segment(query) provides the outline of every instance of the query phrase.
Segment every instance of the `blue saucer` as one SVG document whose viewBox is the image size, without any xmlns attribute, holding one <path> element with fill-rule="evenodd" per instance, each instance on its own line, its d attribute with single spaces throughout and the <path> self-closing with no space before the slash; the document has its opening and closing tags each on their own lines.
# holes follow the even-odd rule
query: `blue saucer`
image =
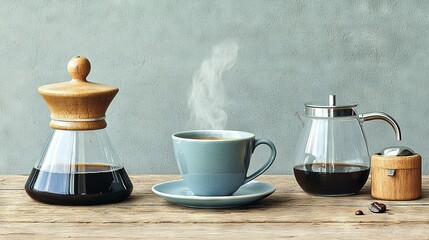
<svg viewBox="0 0 429 240">
<path fill-rule="evenodd" d="M 169 201 L 186 207 L 203 208 L 231 208 L 246 205 L 262 199 L 272 194 L 276 190 L 274 186 L 264 183 L 256 181 L 252 181 L 242 186 L 231 196 L 196 196 L 187 188 L 182 180 L 176 180 L 158 184 L 152 187 L 152 191 L 159 196 Z"/>
</svg>

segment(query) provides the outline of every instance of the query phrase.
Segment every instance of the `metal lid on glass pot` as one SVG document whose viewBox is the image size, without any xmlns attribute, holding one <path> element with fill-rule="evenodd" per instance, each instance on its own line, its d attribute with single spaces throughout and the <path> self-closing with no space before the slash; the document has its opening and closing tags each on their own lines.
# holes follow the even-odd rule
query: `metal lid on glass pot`
<svg viewBox="0 0 429 240">
<path fill-rule="evenodd" d="M 39 87 L 38 91 L 42 96 L 51 111 L 51 117 L 50 126 L 55 129 L 70 130 L 92 130 L 105 128 L 107 124 L 105 120 L 105 113 L 109 105 L 119 90 L 115 87 L 107 85 L 91 82 L 86 79 L 90 71 L 91 67 L 89 60 L 85 57 L 77 56 L 68 61 L 67 69 L 72 79 L 71 81 L 51 84 Z"/>
<path fill-rule="evenodd" d="M 338 117 L 355 116 L 356 114 L 355 110 L 354 109 L 357 105 L 358 104 L 337 105 L 336 102 L 336 96 L 334 95 L 329 95 L 329 105 L 319 105 L 307 103 L 305 105 L 305 116 L 314 117 Z"/>
</svg>

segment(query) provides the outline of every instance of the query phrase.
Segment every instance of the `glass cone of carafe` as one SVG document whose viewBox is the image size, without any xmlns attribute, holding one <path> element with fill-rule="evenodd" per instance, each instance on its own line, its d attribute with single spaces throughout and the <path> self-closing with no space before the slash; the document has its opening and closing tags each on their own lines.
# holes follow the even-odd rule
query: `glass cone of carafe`
<svg viewBox="0 0 429 240">
<path fill-rule="evenodd" d="M 131 194 L 132 188 L 132 184 L 123 166 L 118 164 L 118 157 L 104 128 L 99 130 L 83 131 L 53 130 L 49 138 L 41 157 L 40 161 L 36 164 L 26 185 L 27 193 L 33 198 L 40 201 L 57 204 L 74 205 L 85 205 L 114 202 L 120 201 L 126 198 Z"/>
</svg>

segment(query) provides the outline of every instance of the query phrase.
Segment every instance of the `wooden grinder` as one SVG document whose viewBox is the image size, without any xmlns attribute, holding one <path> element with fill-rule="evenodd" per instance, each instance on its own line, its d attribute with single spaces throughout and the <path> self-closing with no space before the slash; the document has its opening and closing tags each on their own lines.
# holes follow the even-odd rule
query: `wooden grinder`
<svg viewBox="0 0 429 240">
<path fill-rule="evenodd" d="M 393 147 L 384 149 L 381 153 L 374 154 L 371 158 L 371 196 L 377 199 L 388 200 L 411 200 L 418 199 L 421 195 L 421 187 L 422 183 L 421 172 L 421 156 L 413 152 L 411 149 L 403 147 Z"/>
<path fill-rule="evenodd" d="M 109 105 L 119 90 L 115 87 L 107 85 L 90 82 L 86 79 L 90 71 L 91 65 L 86 57 L 76 56 L 69 61 L 67 67 L 68 72 L 72 78 L 72 81 L 52 84 L 41 86 L 38 90 L 47 104 L 51 112 L 51 116 L 50 127 L 63 130 L 93 130 L 105 128 L 107 124 L 105 120 L 105 113 Z"/>
</svg>

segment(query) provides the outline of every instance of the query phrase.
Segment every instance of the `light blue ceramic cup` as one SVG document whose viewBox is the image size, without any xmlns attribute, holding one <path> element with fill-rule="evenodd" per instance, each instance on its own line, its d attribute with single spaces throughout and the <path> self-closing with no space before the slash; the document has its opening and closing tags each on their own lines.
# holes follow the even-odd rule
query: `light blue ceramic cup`
<svg viewBox="0 0 429 240">
<path fill-rule="evenodd" d="M 254 134 L 240 131 L 216 130 L 196 130 L 176 133 L 172 135 L 173 147 L 176 160 L 181 174 L 185 184 L 195 195 L 204 196 L 224 196 L 231 195 L 244 184 L 254 179 L 266 171 L 272 164 L 276 156 L 276 149 L 274 145 L 270 140 L 264 139 L 255 139 Z M 262 167 L 252 174 L 247 177 L 247 172 L 252 154 L 257 146 L 261 144 L 265 144 L 269 146 L 271 150 L 271 154 L 267 161 Z"/>
</svg>

